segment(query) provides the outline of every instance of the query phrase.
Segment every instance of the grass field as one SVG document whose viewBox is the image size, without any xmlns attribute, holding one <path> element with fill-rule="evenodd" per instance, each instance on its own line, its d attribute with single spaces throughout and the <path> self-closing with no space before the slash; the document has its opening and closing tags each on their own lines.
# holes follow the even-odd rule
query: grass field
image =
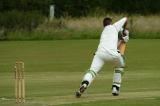
<svg viewBox="0 0 160 106">
<path fill-rule="evenodd" d="M 160 40 L 152 39 L 145 40 L 141 39 L 131 39 L 127 46 L 126 57 L 126 61 L 127 65 L 123 79 L 123 82 L 121 90 L 121 95 L 117 97 L 113 97 L 111 94 L 111 89 L 112 77 L 113 71 L 109 65 L 105 65 L 102 70 L 98 76 L 89 88 L 82 97 L 78 99 L 74 97 L 75 90 L 78 88 L 82 77 L 84 73 L 89 67 L 94 53 L 96 49 L 98 44 L 98 40 L 68 40 L 46 41 L 8 41 L 0 42 L 0 106 L 17 106 L 14 99 L 14 78 L 13 67 L 16 60 L 23 60 L 25 64 L 25 70 L 26 92 L 26 102 L 23 106 L 51 106 L 55 105 L 66 106 L 127 106 L 160 106 L 160 54 Z"/>
</svg>

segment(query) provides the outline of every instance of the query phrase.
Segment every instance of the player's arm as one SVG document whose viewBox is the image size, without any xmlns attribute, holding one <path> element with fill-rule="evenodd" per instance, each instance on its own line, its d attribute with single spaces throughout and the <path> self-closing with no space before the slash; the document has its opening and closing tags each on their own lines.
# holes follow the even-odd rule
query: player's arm
<svg viewBox="0 0 160 106">
<path fill-rule="evenodd" d="M 121 55 L 125 55 L 124 54 L 126 47 L 126 43 L 128 42 L 129 38 L 129 30 L 127 29 L 127 25 L 128 21 L 126 20 L 123 26 L 121 33 L 120 39 L 118 43 L 118 47 L 117 47 L 121 54 Z"/>
<path fill-rule="evenodd" d="M 125 29 L 127 28 L 128 18 L 126 17 L 123 18 L 113 24 L 114 27 L 116 28 L 117 32 L 121 31 L 122 28 Z"/>
</svg>

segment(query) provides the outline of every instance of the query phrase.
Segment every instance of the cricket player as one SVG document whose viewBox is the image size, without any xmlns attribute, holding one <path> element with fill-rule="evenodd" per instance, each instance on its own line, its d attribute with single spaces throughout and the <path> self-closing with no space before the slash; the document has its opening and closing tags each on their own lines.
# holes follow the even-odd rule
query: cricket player
<svg viewBox="0 0 160 106">
<path fill-rule="evenodd" d="M 81 97 L 82 94 L 87 88 L 91 83 L 101 69 L 105 62 L 106 63 L 113 63 L 114 71 L 113 78 L 112 91 L 112 95 L 114 96 L 118 96 L 119 94 L 121 83 L 121 79 L 123 71 L 125 66 L 124 59 L 123 54 L 124 56 L 125 46 L 129 39 L 129 32 L 127 28 L 127 17 L 125 17 L 121 19 L 113 24 L 112 23 L 112 19 L 107 17 L 108 18 L 104 18 L 103 23 L 104 29 L 101 35 L 99 44 L 97 50 L 95 54 L 91 65 L 88 71 L 84 76 L 81 83 L 80 87 L 76 93 L 76 97 L 78 98 Z M 118 37 L 118 36 L 120 32 L 122 36 Z"/>
</svg>

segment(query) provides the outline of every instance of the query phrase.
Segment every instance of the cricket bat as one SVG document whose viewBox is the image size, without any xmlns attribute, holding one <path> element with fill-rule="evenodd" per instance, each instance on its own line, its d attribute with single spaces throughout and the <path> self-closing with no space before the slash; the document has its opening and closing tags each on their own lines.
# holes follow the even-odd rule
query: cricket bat
<svg viewBox="0 0 160 106">
<path fill-rule="evenodd" d="M 118 50 L 120 51 L 121 55 L 124 55 L 126 47 L 126 43 L 125 42 L 121 40 L 119 45 Z"/>
<path fill-rule="evenodd" d="M 119 41 L 118 50 L 120 51 L 121 55 L 124 55 L 126 47 L 126 42 L 123 41 L 125 40 L 121 40 Z M 123 32 L 121 34 L 122 37 L 124 37 L 128 35 L 129 35 L 129 31 L 127 30 L 123 30 Z"/>
</svg>

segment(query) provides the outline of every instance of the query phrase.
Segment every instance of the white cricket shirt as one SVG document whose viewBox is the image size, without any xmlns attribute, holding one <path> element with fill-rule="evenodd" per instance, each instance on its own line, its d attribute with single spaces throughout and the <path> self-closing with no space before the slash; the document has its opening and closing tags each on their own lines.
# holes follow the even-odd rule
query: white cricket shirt
<svg viewBox="0 0 160 106">
<path fill-rule="evenodd" d="M 118 38 L 118 33 L 125 23 L 127 19 L 125 16 L 124 18 L 123 18 L 120 20 L 116 22 L 112 25 L 109 25 L 105 27 L 102 33 L 100 38 L 100 42 L 98 48 L 97 52 L 98 51 L 102 51 L 106 52 L 104 51 L 110 52 L 114 51 L 114 52 L 116 51 L 117 53 Z"/>
</svg>

